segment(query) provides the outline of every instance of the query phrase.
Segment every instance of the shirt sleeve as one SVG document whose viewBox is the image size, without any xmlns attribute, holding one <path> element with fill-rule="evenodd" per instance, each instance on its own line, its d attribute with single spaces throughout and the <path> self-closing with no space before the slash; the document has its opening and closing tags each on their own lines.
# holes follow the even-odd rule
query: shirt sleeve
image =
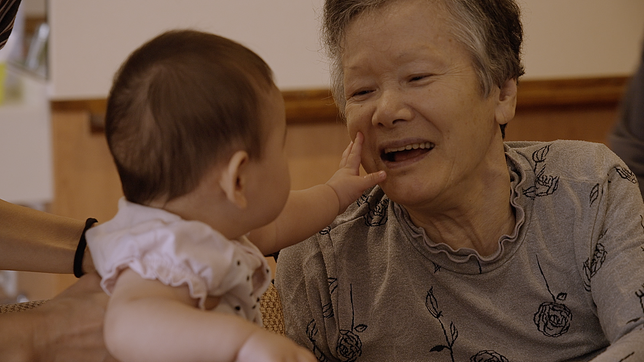
<svg viewBox="0 0 644 362">
<path fill-rule="evenodd" d="M 597 309 L 597 314 L 607 339 L 611 342 L 611 346 L 593 361 L 620 361 L 634 355 L 633 361 L 644 358 L 644 206 L 635 175 L 617 159 L 613 168 L 609 170 L 607 180 L 604 185 L 598 185 L 599 199 L 600 203 L 597 220 L 602 226 L 600 235 L 594 244 L 589 249 L 590 255 L 584 269 L 589 288 Z"/>
<path fill-rule="evenodd" d="M 2 49 L 6 43 L 13 28 L 16 15 L 20 4 L 20 0 L 11 0 L 7 1 L 3 1 L 0 5 L 0 49 Z"/>
</svg>

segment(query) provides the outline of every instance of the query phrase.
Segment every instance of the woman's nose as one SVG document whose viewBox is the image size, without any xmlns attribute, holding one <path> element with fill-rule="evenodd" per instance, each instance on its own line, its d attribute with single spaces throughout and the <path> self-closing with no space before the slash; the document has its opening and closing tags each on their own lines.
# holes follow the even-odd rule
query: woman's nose
<svg viewBox="0 0 644 362">
<path fill-rule="evenodd" d="M 376 108 L 372 116 L 372 124 L 375 126 L 391 127 L 398 123 L 410 120 L 413 114 L 411 109 L 404 100 L 403 94 L 397 89 L 383 90 L 378 98 L 376 104 Z"/>
</svg>

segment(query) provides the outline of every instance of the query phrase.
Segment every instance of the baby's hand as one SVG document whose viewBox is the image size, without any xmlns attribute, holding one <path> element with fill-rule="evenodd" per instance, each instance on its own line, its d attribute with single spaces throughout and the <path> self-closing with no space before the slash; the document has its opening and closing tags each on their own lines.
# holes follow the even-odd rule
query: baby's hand
<svg viewBox="0 0 644 362">
<path fill-rule="evenodd" d="M 354 141 L 350 143 L 343 153 L 340 168 L 331 178 L 326 184 L 330 186 L 335 192 L 339 201 L 339 213 L 342 213 L 349 205 L 360 197 L 365 190 L 383 181 L 386 177 L 386 173 L 383 171 L 372 173 L 365 176 L 360 176 L 360 167 L 362 146 L 364 137 L 361 133 L 357 133 Z"/>
<path fill-rule="evenodd" d="M 236 361 L 241 362 L 318 362 L 310 351 L 298 345 L 290 339 L 262 329 L 258 329 L 257 331 L 252 333 L 239 351 Z"/>
</svg>

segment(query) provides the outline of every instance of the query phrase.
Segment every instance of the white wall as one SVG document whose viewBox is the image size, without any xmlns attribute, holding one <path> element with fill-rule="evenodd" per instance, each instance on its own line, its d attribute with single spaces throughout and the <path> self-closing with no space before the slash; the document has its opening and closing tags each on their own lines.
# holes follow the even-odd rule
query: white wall
<svg viewBox="0 0 644 362">
<path fill-rule="evenodd" d="M 27 16 L 40 17 L 46 17 L 46 0 L 21 0 L 21 4 L 20 6 Z"/>
<path fill-rule="evenodd" d="M 106 98 L 113 74 L 120 64 L 131 51 L 161 31 L 177 27 L 188 27 L 214 32 L 241 42 L 261 55 L 274 70 L 278 86 L 284 90 L 328 87 L 327 64 L 318 40 L 320 10 L 323 0 L 62 0 L 49 0 L 49 20 L 52 28 L 50 50 L 51 97 L 55 100 L 97 98 Z M 644 0 L 518 0 L 523 9 L 526 38 L 524 53 L 527 79 L 628 75 L 635 69 L 644 35 Z"/>
<path fill-rule="evenodd" d="M 522 8 L 525 37 L 524 46 L 524 61 L 526 69 L 526 78 L 556 78 L 606 76 L 630 74 L 634 71 L 641 54 L 644 38 L 644 0 L 517 0 Z"/>
<path fill-rule="evenodd" d="M 275 72 L 277 85 L 283 88 L 298 88 L 323 87 L 327 85 L 328 71 L 318 41 L 318 29 L 317 12 L 322 0 L 76 0 L 50 0 L 49 15 L 52 32 L 50 48 L 51 92 L 53 99 L 102 98 L 107 95 L 113 74 L 121 63 L 131 51 L 162 31 L 178 27 L 187 27 L 214 32 L 238 41 L 249 47 L 265 59 Z"/>
</svg>

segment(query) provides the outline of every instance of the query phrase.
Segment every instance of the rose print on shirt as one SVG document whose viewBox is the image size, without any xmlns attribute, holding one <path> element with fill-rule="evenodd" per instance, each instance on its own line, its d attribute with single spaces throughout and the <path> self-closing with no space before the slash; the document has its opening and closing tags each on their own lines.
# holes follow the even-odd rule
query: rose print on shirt
<svg viewBox="0 0 644 362">
<path fill-rule="evenodd" d="M 642 309 L 643 314 L 644 312 L 644 284 L 642 284 L 642 288 L 635 292 L 636 297 L 640 298 L 639 299 L 639 302 Z"/>
<path fill-rule="evenodd" d="M 362 353 L 362 342 L 357 333 L 363 332 L 369 327 L 364 324 L 355 325 L 355 313 L 353 299 L 352 285 L 350 285 L 350 300 L 352 315 L 351 325 L 350 329 L 341 329 L 336 348 L 337 355 L 345 362 L 354 362 Z M 314 318 L 307 326 L 307 335 L 309 340 L 313 346 L 312 350 L 314 354 L 319 361 L 328 361 L 329 359 L 317 345 L 316 337 L 319 332 Z M 334 293 L 337 287 L 337 278 L 328 278 L 330 295 Z M 333 316 L 333 312 L 331 308 L 331 302 L 323 307 L 323 312 L 324 318 L 329 318 Z"/>
<path fill-rule="evenodd" d="M 538 311 L 534 316 L 534 322 L 537 326 L 538 330 L 548 337 L 558 337 L 564 334 L 568 331 L 572 317 L 571 311 L 563 304 L 555 302 L 547 302 L 541 304 Z"/>
<path fill-rule="evenodd" d="M 548 337 L 558 337 L 568 332 L 570 326 L 570 322 L 572 318 L 572 313 L 568 307 L 561 303 L 558 303 L 565 301 L 568 293 L 560 293 L 555 297 L 551 291 L 537 256 L 537 262 L 540 272 L 544 279 L 548 291 L 552 298 L 553 302 L 545 302 L 540 305 L 538 310 L 534 315 L 533 320 L 539 331 Z"/>
<path fill-rule="evenodd" d="M 644 231 L 644 216 L 640 215 L 640 224 Z M 642 247 L 641 245 L 641 249 L 644 253 L 644 244 Z"/>
<path fill-rule="evenodd" d="M 308 323 L 307 328 L 307 336 L 309 340 L 312 344 L 312 351 L 318 360 L 318 361 L 322 362 L 331 361 L 322 351 L 317 345 L 317 341 L 316 339 L 319 332 L 315 318 Z M 323 319 L 332 318 L 334 314 L 332 302 L 323 305 L 322 308 Z M 338 284 L 338 278 L 327 278 L 327 280 L 329 291 L 329 295 L 331 295 L 336 291 Z"/>
<path fill-rule="evenodd" d="M 549 152 L 551 144 L 549 144 L 532 153 L 532 158 L 535 163 L 533 168 L 535 175 L 535 185 L 528 188 L 523 191 L 524 195 L 532 199 L 539 197 L 547 196 L 552 194 L 557 190 L 558 186 L 559 176 L 546 175 L 545 172 L 546 164 L 545 166 L 546 157 Z"/>
<path fill-rule="evenodd" d="M 637 184 L 637 178 L 633 172 L 630 169 L 618 166 L 616 166 L 615 169 L 619 176 L 624 179 L 634 184 Z"/>
<path fill-rule="evenodd" d="M 370 202 L 372 197 L 368 195 L 363 194 L 357 202 L 359 206 L 360 205 L 367 204 L 369 210 L 364 216 L 366 226 L 375 227 L 383 225 L 387 222 L 387 212 L 389 204 L 389 199 L 386 198 L 381 200 L 375 205 Z"/>
<path fill-rule="evenodd" d="M 322 351 L 318 346 L 317 348 L 316 338 L 319 332 L 315 319 L 312 319 L 307 326 L 307 336 L 309 340 L 313 346 L 312 351 L 316 358 L 320 362 L 326 362 L 330 360 Z"/>
<path fill-rule="evenodd" d="M 387 211 L 389 203 L 389 199 L 384 199 L 386 200 L 381 200 L 378 204 L 373 207 L 370 204 L 369 211 L 365 216 L 365 222 L 367 226 L 379 226 L 384 225 L 387 221 Z"/>
<path fill-rule="evenodd" d="M 334 314 L 332 304 L 332 302 L 330 302 L 324 305 L 323 304 L 322 311 L 324 319 L 331 318 L 335 315 Z M 337 287 L 338 282 L 337 278 L 328 278 L 327 280 L 329 291 L 329 295 L 333 294 Z"/>
<path fill-rule="evenodd" d="M 363 193 L 360 197 L 356 202 L 357 205 L 360 206 L 368 202 L 371 197 L 371 196 L 366 193 Z"/>
<path fill-rule="evenodd" d="M 643 314 L 644 312 L 644 284 L 642 284 L 642 288 L 636 291 L 635 294 L 636 297 L 639 298 L 639 303 L 642 309 Z M 627 324 L 632 323 L 638 322 L 640 320 L 644 317 L 637 317 L 639 318 L 635 318 L 627 322 Z"/>
<path fill-rule="evenodd" d="M 451 360 L 454 362 L 454 358 L 453 347 L 456 340 L 458 336 L 458 331 L 453 322 L 450 322 L 449 333 L 448 333 L 442 320 L 442 311 L 439 309 L 437 300 L 434 295 L 433 288 L 432 286 L 427 293 L 426 298 L 425 304 L 427 309 L 432 316 L 437 319 L 441 326 L 445 340 L 446 344 L 437 345 L 431 348 L 429 352 L 440 352 L 447 349 L 450 353 Z"/>
<path fill-rule="evenodd" d="M 583 277 L 584 287 L 586 291 L 591 291 L 591 280 L 602 266 L 606 258 L 607 252 L 604 245 L 600 242 L 605 235 L 608 230 L 604 230 L 598 237 L 598 243 L 595 248 L 593 254 L 592 258 L 593 259 L 589 258 L 584 262 L 583 267 L 584 274 Z"/>
<path fill-rule="evenodd" d="M 454 362 L 454 345 L 458 336 L 458 331 L 454 323 L 450 321 L 449 330 L 449 334 L 442 319 L 443 315 L 441 310 L 439 308 L 437 300 L 434 294 L 433 287 L 431 287 L 427 293 L 426 298 L 425 305 L 430 314 L 440 323 L 446 343 L 437 345 L 431 348 L 429 352 L 440 352 L 447 349 L 450 353 L 451 362 Z M 507 358 L 494 351 L 488 350 L 484 350 L 479 352 L 470 358 L 470 362 L 508 362 Z"/>
<path fill-rule="evenodd" d="M 470 362 L 508 362 L 507 358 L 494 351 L 484 350 L 486 351 L 481 351 L 479 352 L 475 355 L 470 358 Z"/>
<path fill-rule="evenodd" d="M 352 362 L 356 360 L 362 353 L 362 342 L 360 338 L 357 334 L 365 331 L 369 327 L 364 324 L 355 325 L 355 315 L 352 290 L 352 285 L 350 285 L 350 299 L 352 315 L 351 328 L 348 330 L 340 330 L 336 351 L 343 361 Z"/>
<path fill-rule="evenodd" d="M 643 314 L 644 312 L 644 284 L 642 284 L 642 288 L 636 291 L 635 294 L 639 299 L 639 302 L 642 309 Z M 640 322 L 639 321 L 644 317 L 639 317 L 631 320 L 627 322 L 627 324 Z M 625 360 L 630 357 L 634 354 L 634 352 L 619 361 L 621 362 Z M 644 328 L 644 327 L 640 326 L 640 329 Z"/>
<path fill-rule="evenodd" d="M 590 206 L 598 199 L 599 195 L 599 191 L 600 189 L 599 184 L 596 184 L 592 189 L 589 197 L 590 201 Z"/>
<path fill-rule="evenodd" d="M 592 260 L 590 258 L 585 261 L 583 266 L 584 274 L 584 287 L 586 291 L 591 291 L 591 287 L 590 283 L 591 279 L 595 275 L 602 265 L 605 260 L 607 253 L 603 244 L 599 243 L 596 247 L 593 255 Z"/>
<path fill-rule="evenodd" d="M 643 314 L 644 312 L 644 284 L 642 284 L 642 288 L 636 291 L 635 294 L 636 297 L 639 298 L 639 302 L 642 309 Z M 628 321 L 627 324 L 639 322 L 643 317 L 638 317 Z"/>
</svg>

